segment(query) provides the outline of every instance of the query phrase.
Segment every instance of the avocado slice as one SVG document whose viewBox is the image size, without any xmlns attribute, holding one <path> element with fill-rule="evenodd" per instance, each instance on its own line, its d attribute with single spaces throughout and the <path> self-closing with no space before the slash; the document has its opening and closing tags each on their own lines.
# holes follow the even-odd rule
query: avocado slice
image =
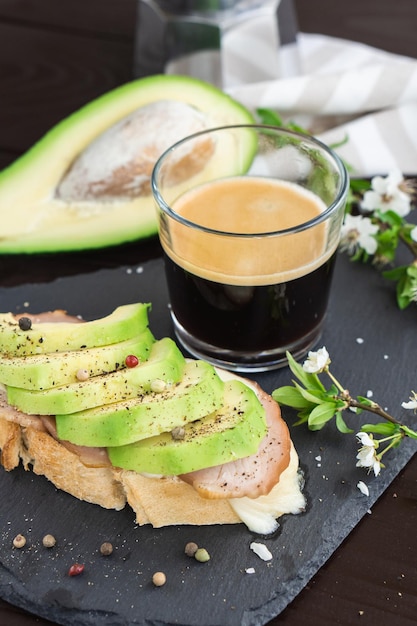
<svg viewBox="0 0 417 626">
<path fill-rule="evenodd" d="M 213 366 L 203 361 L 192 360 L 186 363 L 182 380 L 172 385 L 168 385 L 163 392 L 151 392 L 131 400 L 109 404 L 69 415 L 56 415 L 57 436 L 62 440 L 67 440 L 78 445 L 103 447 L 124 445 L 184 426 L 188 422 L 199 419 L 221 407 L 223 399 L 223 383 Z"/>
<path fill-rule="evenodd" d="M 157 75 L 136 80 L 110 91 L 86 105 L 59 123 L 28 151 L 0 174 L 0 253 L 7 254 L 67 251 L 96 248 L 115 245 L 154 235 L 157 231 L 156 213 L 149 187 L 149 178 L 155 161 L 165 149 L 183 137 L 203 128 L 253 122 L 253 116 L 243 106 L 212 85 L 191 77 L 170 75 Z M 136 119 L 139 111 L 139 126 L 128 143 L 126 130 Z M 136 144 L 137 152 L 124 162 L 122 156 Z M 134 187 L 135 180 L 146 177 L 148 182 L 140 187 Z M 90 171 L 86 183 L 77 173 Z M 132 166 L 137 161 L 143 163 L 138 173 Z M 141 137 L 145 133 L 148 140 L 141 144 Z"/>
<path fill-rule="evenodd" d="M 148 325 L 148 314 L 149 304 L 137 303 L 118 307 L 106 317 L 78 324 L 71 322 L 57 322 L 33 323 L 29 330 L 21 330 L 18 319 L 10 313 L 0 314 L 0 352 L 5 356 L 24 356 L 89 348 L 112 344 L 134 337 L 142 332 Z"/>
<path fill-rule="evenodd" d="M 32 391 L 15 387 L 6 386 L 8 404 L 28 414 L 43 415 L 52 415 L 77 412 L 89 408 L 134 397 L 138 397 L 150 391 L 153 382 L 158 379 L 170 384 L 180 381 L 183 374 L 185 363 L 185 359 L 173 340 L 166 337 L 154 343 L 148 360 L 132 368 L 128 368 L 104 375 L 94 377 L 82 382 L 73 383 L 40 391 Z"/>
<path fill-rule="evenodd" d="M 265 412 L 254 391 L 238 380 L 230 380 L 225 383 L 224 392 L 224 403 L 221 409 L 199 420 L 184 425 L 184 439 L 176 439 L 168 432 L 127 445 L 108 448 L 110 461 L 116 467 L 142 472 L 164 475 L 178 475 L 225 463 L 254 454 L 267 431 Z"/>
<path fill-rule="evenodd" d="M 124 368 L 126 356 L 133 354 L 141 361 L 147 360 L 152 346 L 155 340 L 150 330 L 147 328 L 139 334 L 131 339 L 100 347 L 73 351 L 61 352 L 12 358 L 0 356 L 0 383 L 30 390 L 41 390 L 77 382 L 77 371 L 86 370 L 89 377 L 101 375 Z"/>
</svg>

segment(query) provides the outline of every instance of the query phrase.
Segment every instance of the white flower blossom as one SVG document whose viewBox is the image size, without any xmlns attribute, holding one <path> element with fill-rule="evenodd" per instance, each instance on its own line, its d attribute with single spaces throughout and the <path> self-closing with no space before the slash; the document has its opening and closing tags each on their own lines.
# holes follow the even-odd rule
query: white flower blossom
<svg viewBox="0 0 417 626">
<path fill-rule="evenodd" d="M 346 251 L 350 254 L 354 254 L 358 247 L 364 249 L 366 253 L 371 255 L 374 254 L 377 248 L 377 241 L 374 236 L 378 231 L 378 226 L 372 223 L 371 218 L 360 215 L 355 216 L 348 213 L 345 217 L 341 232 L 341 249 Z"/>
<path fill-rule="evenodd" d="M 308 373 L 318 373 L 324 370 L 324 369 L 330 362 L 329 354 L 326 348 L 322 346 L 317 352 L 311 351 L 308 354 L 308 358 L 304 361 L 303 366 L 304 371 Z"/>
<path fill-rule="evenodd" d="M 363 467 L 374 471 L 375 476 L 379 475 L 381 468 L 381 463 L 376 454 L 376 449 L 377 443 L 372 436 L 365 432 L 359 432 L 356 436 L 362 445 L 356 457 L 358 460 L 355 467 Z"/>
<path fill-rule="evenodd" d="M 361 209 L 369 211 L 373 211 L 379 209 L 382 213 L 390 210 L 402 217 L 407 216 L 411 209 L 411 198 L 409 194 L 402 190 L 405 181 L 402 174 L 399 170 L 394 170 L 386 177 L 377 176 L 372 179 L 371 183 L 372 189 L 364 193 L 361 205 Z"/>
<path fill-rule="evenodd" d="M 411 230 L 410 235 L 411 239 L 416 242 L 417 242 L 417 226 L 416 226 Z"/>
<path fill-rule="evenodd" d="M 417 396 L 416 392 L 413 391 L 411 396 L 410 397 L 410 401 L 408 402 L 403 402 L 401 406 L 406 409 L 414 409 L 416 412 L 417 408 Z"/>
</svg>

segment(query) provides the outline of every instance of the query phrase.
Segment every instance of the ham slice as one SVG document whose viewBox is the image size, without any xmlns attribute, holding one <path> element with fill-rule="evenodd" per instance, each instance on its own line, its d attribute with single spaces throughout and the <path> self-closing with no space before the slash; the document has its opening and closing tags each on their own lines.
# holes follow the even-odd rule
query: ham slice
<svg viewBox="0 0 417 626">
<path fill-rule="evenodd" d="M 182 480 L 193 486 L 200 496 L 211 499 L 248 497 L 253 498 L 268 494 L 278 482 L 281 474 L 289 464 L 290 458 L 291 442 L 288 428 L 281 416 L 279 405 L 265 392 L 257 384 L 250 381 L 250 385 L 253 387 L 265 409 L 268 428 L 268 433 L 262 441 L 257 453 L 248 457 L 221 465 L 199 470 L 179 476 Z"/>
<path fill-rule="evenodd" d="M 47 415 L 40 418 L 46 430 L 51 436 L 68 450 L 77 455 L 82 463 L 87 467 L 110 467 L 111 465 L 106 448 L 102 447 L 83 446 L 75 444 L 65 440 L 60 440 L 57 435 L 55 417 Z"/>
<path fill-rule="evenodd" d="M 57 310 L 45 312 L 37 314 L 23 313 L 15 314 L 14 317 L 18 320 L 23 317 L 31 319 L 32 323 L 54 323 L 67 322 L 78 323 L 84 321 L 77 317 L 68 315 L 64 310 L 57 309 Z"/>
<path fill-rule="evenodd" d="M 1 417 L 11 422 L 18 424 L 23 427 L 31 427 L 38 430 L 44 431 L 45 430 L 39 416 L 26 414 L 11 406 L 7 402 L 7 396 L 5 388 L 0 384 L 0 407 Z"/>
</svg>

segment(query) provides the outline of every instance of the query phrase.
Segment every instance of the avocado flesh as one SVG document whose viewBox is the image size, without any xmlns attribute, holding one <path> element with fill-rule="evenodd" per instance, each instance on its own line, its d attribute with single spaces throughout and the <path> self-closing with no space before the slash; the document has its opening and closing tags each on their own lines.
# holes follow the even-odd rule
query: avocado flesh
<svg viewBox="0 0 417 626">
<path fill-rule="evenodd" d="M 56 352 L 45 354 L 12 358 L 0 356 L 0 383 L 30 390 L 41 390 L 77 382 L 77 371 L 82 370 L 87 370 L 89 378 L 125 368 L 125 360 L 127 356 L 132 354 L 142 361 L 147 360 L 150 353 L 151 347 L 155 340 L 150 330 L 147 328 L 134 338 L 101 347 L 65 352 Z"/>
<path fill-rule="evenodd" d="M 132 368 L 128 368 L 104 375 L 94 377 L 82 382 L 73 383 L 41 391 L 32 391 L 14 387 L 6 386 L 8 404 L 28 414 L 43 415 L 52 415 L 73 413 L 90 408 L 139 396 L 150 391 L 152 383 L 156 380 L 161 380 L 171 384 L 181 380 L 185 364 L 185 359 L 174 342 L 169 338 L 163 338 L 153 344 L 150 355 L 148 360 Z"/>
<path fill-rule="evenodd" d="M 181 381 L 169 386 L 163 392 L 150 392 L 140 397 L 124 402 L 118 402 L 70 415 L 56 415 L 57 436 L 62 440 L 67 440 L 78 445 L 103 447 L 124 445 L 168 431 L 172 431 L 175 427 L 182 427 L 187 423 L 199 419 L 220 408 L 223 400 L 223 383 L 213 366 L 203 361 L 188 361 Z"/>
<path fill-rule="evenodd" d="M 113 466 L 135 471 L 163 475 L 179 475 L 201 469 L 218 465 L 251 455 L 257 452 L 260 442 L 267 432 L 265 411 L 254 392 L 238 379 L 225 382 L 224 393 L 224 404 L 221 409 L 197 421 L 184 425 L 185 436 L 182 440 L 174 439 L 170 433 L 166 433 L 128 445 L 108 448 L 109 457 Z"/>
<path fill-rule="evenodd" d="M 148 304 L 137 303 L 119 306 L 109 315 L 103 318 L 78 324 L 70 322 L 33 323 L 31 329 L 26 331 L 20 329 L 18 321 L 11 313 L 0 314 L 0 352 L 5 356 L 24 356 L 97 347 L 116 343 L 134 337 L 142 332 L 148 325 Z"/>
<path fill-rule="evenodd" d="M 149 194 L 103 201 L 97 200 L 67 200 L 56 193 L 62 179 L 79 155 L 96 139 L 109 128 L 136 110 L 161 100 L 184 103 L 198 110 L 205 118 L 206 128 L 230 124 L 253 123 L 253 117 L 243 106 L 212 85 L 191 77 L 167 75 L 159 75 L 133 81 L 107 93 L 88 104 L 55 126 L 36 144 L 26 153 L 0 174 L 0 218 L 2 226 L 0 237 L 0 253 L 10 254 L 78 250 L 110 246 L 154 235 L 157 231 L 157 219 L 152 196 Z"/>
</svg>

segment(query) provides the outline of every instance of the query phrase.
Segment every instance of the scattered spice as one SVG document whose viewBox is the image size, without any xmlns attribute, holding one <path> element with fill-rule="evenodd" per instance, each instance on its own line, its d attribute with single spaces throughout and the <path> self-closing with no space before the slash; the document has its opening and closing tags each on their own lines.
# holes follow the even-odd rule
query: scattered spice
<svg viewBox="0 0 417 626">
<path fill-rule="evenodd" d="M 250 545 L 251 550 L 260 558 L 265 561 L 268 561 L 272 559 L 272 555 L 268 548 L 264 544 L 257 542 L 252 542 Z"/>
<path fill-rule="evenodd" d="M 80 368 L 77 372 L 76 375 L 77 380 L 81 382 L 88 380 L 89 376 L 89 373 L 87 369 Z"/>
<path fill-rule="evenodd" d="M 56 544 L 56 540 L 54 536 L 50 534 L 48 534 L 43 537 L 42 542 L 43 546 L 47 548 L 51 548 L 55 546 Z"/>
<path fill-rule="evenodd" d="M 20 317 L 18 322 L 20 330 L 26 331 L 30 330 L 32 326 L 32 321 L 29 317 L 23 316 L 21 317 Z"/>
<path fill-rule="evenodd" d="M 163 586 L 166 582 L 166 576 L 164 572 L 155 572 L 153 575 L 152 580 L 153 584 L 157 587 Z"/>
<path fill-rule="evenodd" d="M 187 556 L 194 557 L 198 549 L 198 545 L 194 542 L 188 542 L 185 546 L 185 547 L 184 551 Z"/>
<path fill-rule="evenodd" d="M 156 393 L 160 393 L 163 392 L 166 388 L 166 382 L 160 379 L 156 379 L 151 382 L 150 388 L 151 390 L 152 391 Z"/>
<path fill-rule="evenodd" d="M 132 368 L 136 367 L 139 363 L 139 360 L 137 356 L 133 355 L 128 355 L 125 360 L 126 367 L 128 368 Z"/>
<path fill-rule="evenodd" d="M 14 547 L 19 549 L 23 548 L 26 544 L 26 538 L 21 534 L 17 534 L 13 540 L 13 545 Z"/>
<path fill-rule="evenodd" d="M 84 565 L 79 563 L 75 563 L 71 565 L 68 571 L 68 575 L 71 576 L 77 576 L 81 574 L 84 570 Z"/>
<path fill-rule="evenodd" d="M 206 562 L 210 560 L 210 556 L 208 552 L 205 548 L 198 548 L 194 555 L 194 557 L 197 561 L 202 562 Z"/>
<path fill-rule="evenodd" d="M 113 545 L 109 542 L 103 542 L 100 547 L 100 553 L 105 556 L 108 556 L 112 554 L 113 550 Z"/>
<path fill-rule="evenodd" d="M 176 427 L 171 431 L 171 435 L 174 440 L 183 440 L 185 437 L 185 431 L 184 427 Z"/>
</svg>

